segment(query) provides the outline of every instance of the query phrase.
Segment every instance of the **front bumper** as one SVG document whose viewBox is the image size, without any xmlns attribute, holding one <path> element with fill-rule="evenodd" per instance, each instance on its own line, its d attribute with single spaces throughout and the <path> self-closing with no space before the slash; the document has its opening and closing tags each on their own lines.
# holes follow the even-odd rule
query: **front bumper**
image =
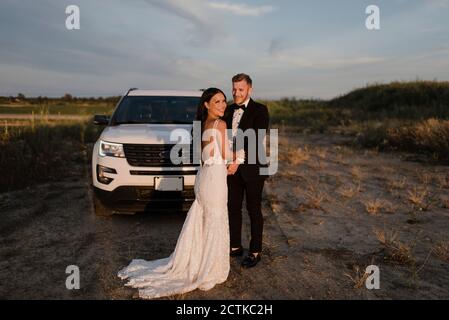
<svg viewBox="0 0 449 320">
<path fill-rule="evenodd" d="M 114 211 L 121 212 L 150 211 L 160 211 L 187 210 L 195 198 L 193 186 L 185 188 L 183 191 L 158 191 L 154 189 L 154 187 L 130 186 L 122 186 L 117 188 L 112 191 L 106 191 L 93 186 L 95 196 L 106 206 L 110 208 Z"/>
</svg>

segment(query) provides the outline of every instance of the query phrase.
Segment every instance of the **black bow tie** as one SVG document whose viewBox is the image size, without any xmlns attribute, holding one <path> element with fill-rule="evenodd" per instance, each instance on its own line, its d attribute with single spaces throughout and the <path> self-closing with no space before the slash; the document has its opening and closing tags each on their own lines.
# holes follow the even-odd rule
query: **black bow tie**
<svg viewBox="0 0 449 320">
<path fill-rule="evenodd" d="M 234 109 L 235 110 L 236 110 L 240 109 L 245 110 L 245 108 L 246 108 L 244 104 L 242 105 L 236 105 Z"/>
</svg>

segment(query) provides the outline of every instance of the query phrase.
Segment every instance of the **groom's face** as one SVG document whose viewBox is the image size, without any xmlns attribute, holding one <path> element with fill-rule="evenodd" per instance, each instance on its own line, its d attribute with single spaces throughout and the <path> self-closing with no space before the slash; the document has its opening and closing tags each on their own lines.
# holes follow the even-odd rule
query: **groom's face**
<svg viewBox="0 0 449 320">
<path fill-rule="evenodd" d="M 236 82 L 233 82 L 232 94 L 233 94 L 234 103 L 240 105 L 246 101 L 250 96 L 252 91 L 252 87 L 244 80 Z"/>
</svg>

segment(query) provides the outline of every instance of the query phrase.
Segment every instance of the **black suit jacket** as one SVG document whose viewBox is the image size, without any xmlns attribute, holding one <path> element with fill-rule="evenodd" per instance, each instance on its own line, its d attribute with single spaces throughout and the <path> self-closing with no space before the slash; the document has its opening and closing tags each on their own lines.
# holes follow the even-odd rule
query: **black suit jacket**
<svg viewBox="0 0 449 320">
<path fill-rule="evenodd" d="M 250 99 L 248 104 L 243 114 L 238 128 L 244 132 L 248 129 L 254 129 L 256 134 L 256 164 L 248 164 L 248 140 L 245 136 L 244 142 L 245 158 L 245 162 L 239 166 L 238 170 L 242 175 L 245 180 L 250 180 L 255 179 L 266 178 L 266 176 L 262 176 L 259 171 L 260 167 L 266 167 L 266 155 L 259 157 L 259 149 L 262 144 L 262 141 L 268 132 L 269 124 L 269 115 L 267 107 Z M 227 125 L 227 129 L 232 129 L 232 124 L 233 114 L 237 104 L 231 104 L 226 109 L 223 118 Z M 259 129 L 263 129 L 263 134 L 259 138 L 258 131 Z M 232 139 L 232 136 L 228 137 Z"/>
</svg>

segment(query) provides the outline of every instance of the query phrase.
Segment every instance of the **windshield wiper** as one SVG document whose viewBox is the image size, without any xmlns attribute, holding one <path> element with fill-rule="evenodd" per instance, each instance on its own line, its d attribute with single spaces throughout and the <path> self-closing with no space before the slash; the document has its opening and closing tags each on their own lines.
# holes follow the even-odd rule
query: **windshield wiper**
<svg viewBox="0 0 449 320">
<path fill-rule="evenodd" d="M 163 123 L 170 124 L 191 124 L 193 123 L 193 119 L 191 122 L 187 121 L 183 121 L 176 120 L 172 121 L 168 121 Z"/>
<path fill-rule="evenodd" d="M 151 122 L 135 121 L 129 120 L 131 121 L 119 121 L 113 122 L 113 125 L 130 124 L 191 124 L 193 123 L 193 119 L 191 122 L 185 121 L 173 120 L 175 121 L 157 121 Z"/>
<path fill-rule="evenodd" d="M 146 122 L 139 121 L 135 121 L 129 120 L 131 121 L 117 121 L 113 122 L 114 125 L 129 124 L 143 124 Z"/>
</svg>

